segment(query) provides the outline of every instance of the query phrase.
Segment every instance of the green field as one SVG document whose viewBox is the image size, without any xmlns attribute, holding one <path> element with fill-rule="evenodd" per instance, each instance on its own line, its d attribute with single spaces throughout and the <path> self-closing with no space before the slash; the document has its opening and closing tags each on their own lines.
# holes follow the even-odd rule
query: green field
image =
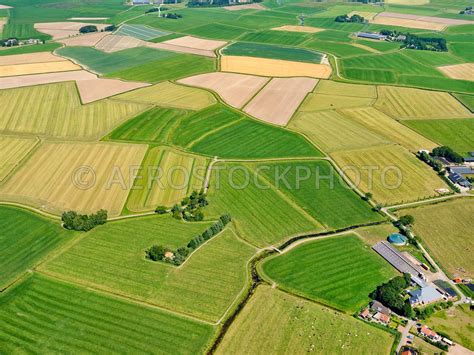
<svg viewBox="0 0 474 355">
<path fill-rule="evenodd" d="M 233 25 L 230 25 L 215 23 L 213 24 L 208 24 L 192 28 L 185 31 L 188 34 L 196 36 L 205 38 L 209 38 L 221 40 L 231 40 L 235 39 L 243 34 L 247 32 L 247 29 Z"/>
<path fill-rule="evenodd" d="M 307 42 L 303 45 L 307 48 L 329 53 L 334 55 L 338 57 L 348 57 L 353 56 L 357 57 L 363 55 L 372 53 L 361 48 L 345 43 L 333 42 L 314 40 L 311 41 Z M 360 58 L 365 58 L 364 56 Z"/>
<path fill-rule="evenodd" d="M 49 42 L 45 44 L 31 45 L 26 46 L 9 48 L 9 49 L 0 51 L 0 56 L 13 55 L 30 53 L 45 52 L 49 52 L 61 47 L 61 44 L 52 42 Z"/>
<path fill-rule="evenodd" d="M 474 112 L 474 95 L 468 95 L 458 94 L 454 94 L 455 97 L 459 100 L 472 112 Z"/>
<path fill-rule="evenodd" d="M 125 24 L 120 27 L 118 31 L 113 33 L 117 35 L 130 36 L 147 41 L 156 38 L 168 35 L 170 32 L 160 31 L 147 26 L 137 25 L 129 25 Z"/>
<path fill-rule="evenodd" d="M 247 42 L 252 42 L 283 45 L 293 46 L 297 46 L 308 40 L 310 38 L 308 34 L 304 33 L 291 32 L 281 31 L 262 31 L 260 32 L 255 32 L 249 33 L 239 38 L 240 41 Z"/>
<path fill-rule="evenodd" d="M 292 353 L 341 354 L 354 353 L 367 355 L 388 353 L 394 340 L 392 335 L 385 331 L 368 325 L 349 316 L 336 312 L 318 304 L 284 293 L 266 286 L 259 286 L 256 292 L 231 326 L 217 350 L 217 354 L 234 354 L 238 353 L 255 354 L 269 353 L 276 354 L 288 354 L 289 348 Z"/>
<path fill-rule="evenodd" d="M 66 283 L 35 274 L 9 290 L 0 296 L 2 332 L 0 334 L 0 343 L 6 353 L 28 352 L 59 353 L 127 353 L 131 352 L 176 353 L 189 354 L 206 349 L 214 330 L 210 325 L 179 316 L 175 314 L 147 306 L 143 306 Z"/>
<path fill-rule="evenodd" d="M 350 313 L 354 312 L 369 301 L 368 295 L 381 283 L 396 275 L 394 269 L 374 252 L 354 234 L 344 236 L 332 237 L 305 243 L 292 249 L 285 253 L 269 259 L 262 264 L 262 270 L 271 280 L 277 283 L 278 287 L 327 304 Z"/>
<path fill-rule="evenodd" d="M 67 232 L 61 228 L 59 222 L 53 222 L 31 212 L 22 209 L 0 205 L 0 228 L 2 232 L 0 235 L 0 242 L 2 246 L 0 254 L 0 265 L 2 271 L 0 275 L 0 289 L 6 286 L 34 266 L 50 252 L 66 242 L 75 238 L 75 234 L 71 232 Z"/>
</svg>

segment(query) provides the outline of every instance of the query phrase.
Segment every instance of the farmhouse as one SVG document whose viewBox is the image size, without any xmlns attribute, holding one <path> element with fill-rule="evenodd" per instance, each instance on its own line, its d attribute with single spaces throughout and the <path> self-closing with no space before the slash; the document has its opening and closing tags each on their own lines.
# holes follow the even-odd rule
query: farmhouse
<svg viewBox="0 0 474 355">
<path fill-rule="evenodd" d="M 448 176 L 449 180 L 450 180 L 455 184 L 457 184 L 461 186 L 462 187 L 470 189 L 472 188 L 472 184 L 465 178 L 460 174 L 456 172 L 451 172 Z"/>
<path fill-rule="evenodd" d="M 434 287 L 430 285 L 426 285 L 428 286 L 423 287 L 413 290 L 408 291 L 411 296 L 409 301 L 412 306 L 421 305 L 425 305 L 433 303 L 443 299 L 443 295 Z"/>
<path fill-rule="evenodd" d="M 390 316 L 382 313 L 381 312 L 377 312 L 373 317 L 373 319 L 379 322 L 384 324 L 388 324 L 390 321 Z"/>
<path fill-rule="evenodd" d="M 369 39 L 380 40 L 386 40 L 388 36 L 377 33 L 365 32 L 357 32 L 357 37 Z"/>
<path fill-rule="evenodd" d="M 380 313 L 388 316 L 391 314 L 391 310 L 378 301 L 374 300 L 375 301 L 370 302 L 370 308 L 378 313 Z"/>
<path fill-rule="evenodd" d="M 420 328 L 419 332 L 422 336 L 426 337 L 434 341 L 439 341 L 441 338 L 438 334 L 426 326 L 424 325 Z"/>
</svg>

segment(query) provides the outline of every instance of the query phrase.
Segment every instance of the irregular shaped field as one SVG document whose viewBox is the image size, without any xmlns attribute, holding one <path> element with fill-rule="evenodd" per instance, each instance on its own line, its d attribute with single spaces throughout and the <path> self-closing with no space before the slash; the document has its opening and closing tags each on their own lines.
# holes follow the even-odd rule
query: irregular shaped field
<svg viewBox="0 0 474 355">
<path fill-rule="evenodd" d="M 286 354 L 290 348 L 293 353 L 305 353 L 309 352 L 334 354 L 347 352 L 367 355 L 379 353 L 389 353 L 394 339 L 392 335 L 384 330 L 373 327 L 353 318 L 320 305 L 271 288 L 265 285 L 258 287 L 254 295 L 229 328 L 217 350 L 216 354 L 227 354 L 240 353 L 257 354 L 261 353 Z"/>
<path fill-rule="evenodd" d="M 118 35 L 110 35 L 103 38 L 95 45 L 95 48 L 104 52 L 109 53 L 116 52 L 127 49 L 138 47 L 144 45 L 143 41 L 134 37 Z"/>
<path fill-rule="evenodd" d="M 162 244 L 174 248 L 186 245 L 194 236 L 201 233 L 210 226 L 210 222 L 185 223 L 174 219 L 168 215 L 137 218 L 110 223 L 94 230 L 64 253 L 41 267 L 42 271 L 79 284 L 93 287 L 139 300 L 181 313 L 195 316 L 204 320 L 215 322 L 220 318 L 245 286 L 247 274 L 246 266 L 247 262 L 255 252 L 253 248 L 236 238 L 232 231 L 227 229 L 201 247 L 178 268 L 169 264 L 158 262 L 151 262 L 145 258 L 145 250 L 154 244 Z M 109 253 L 112 248 L 115 253 Z"/>
<path fill-rule="evenodd" d="M 339 166 L 358 188 L 365 192 L 372 192 L 374 200 L 385 205 L 391 205 L 439 196 L 435 190 L 448 187 L 444 181 L 440 179 L 432 169 L 402 147 L 393 145 L 387 145 L 357 150 L 336 152 L 331 155 Z"/>
<path fill-rule="evenodd" d="M 106 143 L 43 143 L 30 158 L 0 189 L 0 196 L 4 199 L 36 206 L 44 210 L 59 214 L 67 210 L 75 210 L 82 213 L 88 213 L 95 212 L 100 209 L 107 209 L 109 216 L 116 216 L 120 214 L 124 205 L 133 180 L 133 168 L 139 167 L 146 152 L 146 146 Z"/>
<path fill-rule="evenodd" d="M 109 35 L 111 33 L 109 32 L 94 32 L 96 33 L 91 33 L 77 36 L 58 40 L 56 41 L 67 46 L 79 46 L 92 47 L 94 46 L 105 37 Z"/>
<path fill-rule="evenodd" d="M 438 23 L 430 21 L 423 21 L 414 19 L 400 18 L 385 16 L 384 17 L 383 13 L 378 15 L 370 21 L 371 24 L 410 28 L 437 31 L 441 31 L 445 30 L 447 26 L 446 24 Z"/>
<path fill-rule="evenodd" d="M 326 79 L 330 76 L 332 71 L 330 65 L 287 61 L 243 56 L 223 56 L 221 59 L 221 70 L 225 72 L 232 72 L 265 76 L 288 77 L 304 76 L 309 77 Z"/>
<path fill-rule="evenodd" d="M 133 90 L 144 87 L 148 86 L 151 84 L 136 82 L 124 81 L 112 79 L 101 79 L 96 78 L 91 80 L 80 80 L 76 82 L 81 98 L 82 103 L 85 104 L 103 99 L 112 96 L 116 95 Z"/>
<path fill-rule="evenodd" d="M 143 306 L 57 280 L 41 275 L 35 274 L 0 296 L 2 307 L 0 314 L 3 331 L 0 335 L 0 340 L 5 351 L 14 352 L 20 349 L 24 351 L 52 353 L 68 352 L 72 353 L 87 352 L 98 352 L 105 353 L 114 352 L 145 351 L 154 352 L 158 347 L 161 351 L 186 353 L 205 349 L 214 329 L 211 325 L 192 320 L 160 309 Z M 48 339 L 48 341 L 41 341 L 32 343 L 30 339 Z"/>
<path fill-rule="evenodd" d="M 449 77 L 453 79 L 464 80 L 474 81 L 474 63 L 466 63 L 464 64 L 459 64 L 455 65 L 445 66 L 438 67 L 438 71 L 439 70 L 443 73 Z"/>
<path fill-rule="evenodd" d="M 365 107 L 370 106 L 375 102 L 374 98 L 347 96 L 330 95 L 315 93 L 310 93 L 305 100 L 299 109 L 300 112 L 308 112 L 330 110 L 349 108 Z"/>
<path fill-rule="evenodd" d="M 8 77 L 20 75 L 40 74 L 41 73 L 57 72 L 72 71 L 81 69 L 81 67 L 67 60 L 62 60 L 64 61 L 60 61 L 41 63 L 20 64 L 16 65 L 6 65 L 0 66 L 0 77 Z"/>
<path fill-rule="evenodd" d="M 0 66 L 9 65 L 16 65 L 25 64 L 40 63 L 64 61 L 64 59 L 58 56 L 56 56 L 49 52 L 41 52 L 37 53 L 33 53 L 10 55 L 0 56 Z"/>
<path fill-rule="evenodd" d="M 32 75 L 17 76 L 11 77 L 0 78 L 0 89 L 5 89 L 14 88 L 37 85 L 46 84 L 57 83 L 67 81 L 75 81 L 77 82 L 83 80 L 97 80 L 97 76 L 87 71 L 83 70 L 72 71 L 55 73 L 48 73 Z"/>
<path fill-rule="evenodd" d="M 351 97 L 369 98 L 376 99 L 377 97 L 377 90 L 376 86 L 372 85 L 362 85 L 342 83 L 329 80 L 320 80 L 314 91 L 315 93 L 320 94 L 340 96 Z"/>
<path fill-rule="evenodd" d="M 214 51 L 219 48 L 225 45 L 227 42 L 223 41 L 211 40 L 203 39 L 191 36 L 185 36 L 173 39 L 161 42 L 162 43 L 155 43 L 147 44 L 148 47 L 173 51 L 193 54 L 206 56 L 211 57 L 216 57 Z"/>
<path fill-rule="evenodd" d="M 351 313 L 356 311 L 370 300 L 368 296 L 379 284 L 387 281 L 396 275 L 396 271 L 365 244 L 354 233 L 342 236 L 331 237 L 306 242 L 291 249 L 284 253 L 263 262 L 262 269 L 267 276 L 281 288 L 314 300 L 320 301 L 337 308 Z"/>
<path fill-rule="evenodd" d="M 178 83 L 205 88 L 215 91 L 225 102 L 234 107 L 241 108 L 246 103 L 267 83 L 269 79 L 260 77 L 240 74 L 216 72 L 212 73 L 203 74 L 179 80 Z"/>
<path fill-rule="evenodd" d="M 451 277 L 471 278 L 474 274 L 474 259 L 471 257 L 474 250 L 474 240 L 472 237 L 472 227 L 470 219 L 474 211 L 474 199 L 470 198 L 463 198 L 407 209 L 399 210 L 398 214 L 402 215 L 409 214 L 415 216 L 414 230 L 427 247 L 429 251 Z"/>
<path fill-rule="evenodd" d="M 34 28 L 38 31 L 50 35 L 54 40 L 69 37 L 78 35 L 80 30 L 83 26 L 92 25 L 96 26 L 99 32 L 109 25 L 107 24 L 88 23 L 78 22 L 66 21 L 64 22 L 57 22 L 39 23 L 35 23 Z"/>
<path fill-rule="evenodd" d="M 24 138 L 4 136 L 0 136 L 0 155 L 2 158 L 0 164 L 0 182 L 2 182 L 19 164 L 28 154 L 34 147 L 39 142 L 37 139 L 28 137 Z"/>
<path fill-rule="evenodd" d="M 299 26 L 293 25 L 284 25 L 278 27 L 272 28 L 272 30 L 281 31 L 297 32 L 310 33 L 317 33 L 325 30 L 326 29 L 308 26 L 304 26 L 298 25 Z"/>
<path fill-rule="evenodd" d="M 270 123 L 281 125 L 286 125 L 308 93 L 313 90 L 318 80 L 307 78 L 274 78 L 245 106 L 244 111 L 249 114 L 255 117 Z"/>
<path fill-rule="evenodd" d="M 138 39 L 147 41 L 155 38 L 165 36 L 171 33 L 165 31 L 161 31 L 151 27 L 143 25 L 131 25 L 125 24 L 120 26 L 119 30 L 115 32 L 115 35 L 129 36 L 134 37 Z"/>
</svg>

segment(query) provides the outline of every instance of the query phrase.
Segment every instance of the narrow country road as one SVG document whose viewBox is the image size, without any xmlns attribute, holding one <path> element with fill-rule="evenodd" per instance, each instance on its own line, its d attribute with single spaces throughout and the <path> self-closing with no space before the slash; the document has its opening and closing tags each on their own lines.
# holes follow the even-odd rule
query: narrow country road
<svg viewBox="0 0 474 355">
<path fill-rule="evenodd" d="M 410 328 L 411 329 L 416 322 L 412 320 L 408 320 L 407 324 L 401 333 L 401 337 L 398 345 L 396 349 L 396 353 L 399 353 L 401 349 L 402 346 L 406 344 L 407 339 L 408 340 L 407 336 L 409 335 Z"/>
</svg>

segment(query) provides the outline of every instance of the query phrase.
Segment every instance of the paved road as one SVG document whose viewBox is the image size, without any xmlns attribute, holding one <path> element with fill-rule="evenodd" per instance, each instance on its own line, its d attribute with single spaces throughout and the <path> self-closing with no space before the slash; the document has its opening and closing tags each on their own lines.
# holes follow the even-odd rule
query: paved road
<svg viewBox="0 0 474 355">
<path fill-rule="evenodd" d="M 397 347 L 396 351 L 398 354 L 402 346 L 406 344 L 406 342 L 408 339 L 407 337 L 409 334 L 410 329 L 414 326 L 416 322 L 412 320 L 408 320 L 407 324 L 401 333 L 401 336 L 400 341 Z"/>
</svg>

